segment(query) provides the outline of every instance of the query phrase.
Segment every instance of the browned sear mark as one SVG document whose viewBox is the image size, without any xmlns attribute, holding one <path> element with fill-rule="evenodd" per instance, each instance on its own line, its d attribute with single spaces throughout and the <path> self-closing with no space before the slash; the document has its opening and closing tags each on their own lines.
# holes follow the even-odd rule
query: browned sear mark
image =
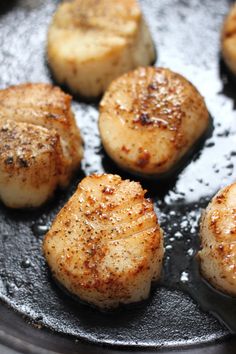
<svg viewBox="0 0 236 354">
<path fill-rule="evenodd" d="M 144 168 L 149 162 L 151 157 L 150 153 L 146 150 L 141 150 L 140 154 L 136 163 L 137 166 L 141 168 Z"/>
<path fill-rule="evenodd" d="M 103 188 L 102 192 L 105 194 L 107 194 L 112 195 L 115 191 L 116 190 L 112 187 L 107 186 Z"/>
</svg>

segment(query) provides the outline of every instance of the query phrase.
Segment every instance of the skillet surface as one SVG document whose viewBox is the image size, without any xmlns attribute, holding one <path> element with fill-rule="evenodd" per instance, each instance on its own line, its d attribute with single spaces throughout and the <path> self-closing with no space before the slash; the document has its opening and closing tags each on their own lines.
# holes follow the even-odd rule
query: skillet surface
<svg viewBox="0 0 236 354">
<path fill-rule="evenodd" d="M 156 210 L 165 233 L 166 250 L 163 277 L 160 285 L 152 291 L 150 298 L 146 303 L 105 314 L 79 303 L 65 295 L 53 282 L 41 254 L 42 239 L 52 220 L 74 191 L 78 183 L 85 175 L 96 172 L 118 173 L 123 177 L 131 177 L 114 166 L 102 149 L 97 128 L 97 105 L 83 103 L 79 100 L 73 101 L 73 107 L 85 141 L 85 157 L 82 164 L 82 170 L 77 175 L 68 190 L 57 192 L 53 200 L 39 210 L 12 211 L 0 205 L 0 296 L 1 302 L 0 337 L 4 339 L 4 330 L 8 328 L 13 342 L 20 332 L 25 341 L 25 333 L 30 333 L 31 341 L 37 345 L 41 344 L 58 352 L 64 352 L 63 339 L 74 353 L 80 351 L 85 342 L 108 345 L 106 352 L 113 352 L 112 346 L 123 351 L 130 347 L 150 350 L 174 348 L 178 350 L 187 346 L 208 345 L 215 341 L 225 342 L 229 337 L 229 331 L 207 312 L 202 310 L 188 293 L 188 284 L 193 284 L 196 280 L 191 270 L 193 258 L 199 246 L 198 237 L 198 223 L 201 212 L 218 189 L 234 181 L 236 154 L 236 120 L 235 109 L 236 99 L 235 86 L 220 59 L 219 48 L 219 33 L 223 18 L 232 2 L 225 0 L 161 0 L 143 0 L 141 3 L 156 44 L 158 57 L 156 65 L 165 66 L 184 75 L 197 86 L 204 97 L 213 120 L 213 126 L 206 139 L 192 157 L 175 176 L 164 181 L 154 182 L 142 181 L 142 185 L 149 190 L 149 195 L 154 199 Z M 0 87 L 27 81 L 36 82 L 52 82 L 45 60 L 45 40 L 48 23 L 59 1 L 26 0 L 4 2 L 0 3 Z M 73 340 L 64 339 L 44 329 L 38 330 L 27 325 L 20 317 L 6 309 L 6 304 L 12 309 L 24 316 L 26 320 L 38 328 L 45 327 L 50 328 L 56 332 L 73 336 Z M 36 348 L 27 348 L 28 352 L 37 352 Z M 91 347 L 90 352 L 96 352 L 96 347 Z"/>
</svg>

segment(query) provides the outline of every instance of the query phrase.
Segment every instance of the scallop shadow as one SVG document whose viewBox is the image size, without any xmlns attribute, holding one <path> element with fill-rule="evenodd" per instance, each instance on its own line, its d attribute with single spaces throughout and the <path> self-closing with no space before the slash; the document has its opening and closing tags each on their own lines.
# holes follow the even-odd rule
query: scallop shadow
<svg viewBox="0 0 236 354">
<path fill-rule="evenodd" d="M 236 76 L 227 66 L 224 61 L 222 57 L 220 57 L 219 64 L 219 74 L 222 81 L 222 89 L 220 93 L 233 100 L 233 108 L 235 111 L 236 107 Z"/>
</svg>

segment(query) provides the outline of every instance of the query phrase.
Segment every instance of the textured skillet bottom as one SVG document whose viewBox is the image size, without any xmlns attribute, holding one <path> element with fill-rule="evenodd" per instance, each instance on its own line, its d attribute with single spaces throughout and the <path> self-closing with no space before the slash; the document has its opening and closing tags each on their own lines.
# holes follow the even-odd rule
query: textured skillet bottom
<svg viewBox="0 0 236 354">
<path fill-rule="evenodd" d="M 156 210 L 165 233 L 166 251 L 163 276 L 160 286 L 154 289 L 148 301 L 140 306 L 121 309 L 113 314 L 105 314 L 78 303 L 66 296 L 52 281 L 41 253 L 42 238 L 56 214 L 68 199 L 83 176 L 95 172 L 107 172 L 118 173 L 125 177 L 129 177 L 122 172 L 106 157 L 100 143 L 97 127 L 97 106 L 73 102 L 74 109 L 85 140 L 85 158 L 82 165 L 83 172 L 79 173 L 67 191 L 57 193 L 53 200 L 37 211 L 11 211 L 0 205 L 0 298 L 11 307 L 38 324 L 91 342 L 131 346 L 172 347 L 178 345 L 207 343 L 227 337 L 229 333 L 217 320 L 202 310 L 183 289 L 194 281 L 190 270 L 192 260 L 198 248 L 198 223 L 201 211 L 213 195 L 220 187 L 233 181 L 235 173 L 235 136 L 236 132 L 235 107 L 235 96 L 233 86 L 228 80 L 224 68 L 219 62 L 218 45 L 219 29 L 229 4 L 226 0 L 191 1 L 179 0 L 141 1 L 158 48 L 158 65 L 167 66 L 185 75 L 197 86 L 205 97 L 214 123 L 214 131 L 193 159 L 178 175 L 164 182 L 142 182 L 155 202 Z M 57 2 L 38 0 L 19 0 L 3 4 L 0 19 L 0 60 L 1 70 L 0 83 L 1 87 L 15 83 L 27 81 L 51 81 L 44 59 L 45 37 L 47 26 Z"/>
</svg>

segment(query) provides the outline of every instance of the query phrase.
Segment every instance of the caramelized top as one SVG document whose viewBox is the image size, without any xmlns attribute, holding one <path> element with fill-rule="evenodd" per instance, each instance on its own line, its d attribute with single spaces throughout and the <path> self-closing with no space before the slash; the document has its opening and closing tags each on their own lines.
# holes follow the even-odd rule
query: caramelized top
<svg viewBox="0 0 236 354">
<path fill-rule="evenodd" d="M 209 115 L 203 98 L 194 86 L 182 76 L 167 69 L 150 67 L 141 68 L 128 73 L 113 81 L 100 104 L 100 114 L 99 125 L 105 149 L 119 165 L 129 170 L 152 175 L 166 172 L 173 166 L 206 130 L 209 120 Z"/>
<path fill-rule="evenodd" d="M 145 192 L 139 183 L 123 180 L 118 175 L 90 175 L 80 183 L 76 192 L 60 212 L 56 218 L 44 241 L 44 249 L 45 255 L 56 277 L 60 280 L 75 293 L 82 287 L 89 288 L 94 288 L 103 293 L 119 291 L 125 296 L 125 283 L 139 272 L 150 269 L 157 249 L 162 247 L 161 233 L 151 201 L 144 197 Z M 108 288 L 112 283 L 113 289 Z M 67 284 L 69 278 L 71 285 Z"/>
<path fill-rule="evenodd" d="M 6 119 L 23 120 L 28 117 L 37 125 L 37 118 L 46 118 L 63 122 L 69 124 L 68 115 L 71 103 L 71 97 L 63 92 L 59 87 L 55 87 L 49 84 L 39 83 L 27 83 L 9 87 L 0 91 L 0 104 L 1 108 L 0 113 L 0 119 L 2 118 Z"/>
<path fill-rule="evenodd" d="M 137 28 L 136 22 L 141 18 L 141 12 L 138 4 L 136 0 L 121 0 L 117 1 L 103 0 L 75 0 L 68 3 L 65 3 L 60 6 L 57 11 L 54 18 L 54 22 L 59 28 L 70 29 L 79 29 L 80 31 L 85 30 L 107 32 L 109 36 L 110 33 L 126 37 L 133 33 Z M 63 10 L 64 16 L 60 16 Z"/>
</svg>

